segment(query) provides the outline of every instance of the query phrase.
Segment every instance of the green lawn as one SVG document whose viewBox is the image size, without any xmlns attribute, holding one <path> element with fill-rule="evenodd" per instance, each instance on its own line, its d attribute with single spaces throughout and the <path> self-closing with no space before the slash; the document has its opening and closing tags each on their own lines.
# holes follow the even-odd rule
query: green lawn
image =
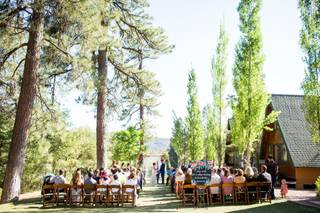
<svg viewBox="0 0 320 213">
<path fill-rule="evenodd" d="M 55 212 L 59 211 L 68 212 L 130 212 L 214 212 L 263 212 L 280 213 L 290 212 L 288 213 L 299 212 L 307 213 L 310 212 L 319 212 L 319 209 L 290 202 L 283 200 L 277 200 L 270 204 L 269 203 L 249 205 L 225 206 L 217 206 L 196 208 L 190 207 L 183 207 L 180 201 L 175 198 L 171 193 L 159 187 L 147 187 L 145 191 L 142 193 L 141 197 L 138 201 L 138 206 L 134 208 L 129 205 L 122 207 L 99 207 L 56 207 L 42 208 L 41 202 L 40 198 L 25 199 L 13 204 L 12 203 L 8 204 L 0 205 L 0 212 L 37 212 L 41 211 L 48 212 Z"/>
</svg>

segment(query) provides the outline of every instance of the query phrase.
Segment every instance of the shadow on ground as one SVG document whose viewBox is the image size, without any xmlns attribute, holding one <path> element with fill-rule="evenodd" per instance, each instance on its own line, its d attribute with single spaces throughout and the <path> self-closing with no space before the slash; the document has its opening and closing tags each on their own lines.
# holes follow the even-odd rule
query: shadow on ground
<svg viewBox="0 0 320 213">
<path fill-rule="evenodd" d="M 167 188 L 159 187 L 146 187 L 144 191 L 139 199 L 138 204 L 135 208 L 128 204 L 123 207 L 111 206 L 106 207 L 104 206 L 73 207 L 65 206 L 43 208 L 40 198 L 25 199 L 14 203 L 0 205 L 0 212 L 61 212 L 112 212 L 154 212 L 219 212 L 259 212 L 283 213 L 287 212 L 291 213 L 298 212 L 308 213 L 319 212 L 319 209 L 305 206 L 283 200 L 276 200 L 272 204 L 266 203 L 262 204 L 244 205 L 215 206 L 196 208 L 192 206 L 184 207 L 181 202 L 175 198 L 174 194 L 171 194 Z"/>
</svg>

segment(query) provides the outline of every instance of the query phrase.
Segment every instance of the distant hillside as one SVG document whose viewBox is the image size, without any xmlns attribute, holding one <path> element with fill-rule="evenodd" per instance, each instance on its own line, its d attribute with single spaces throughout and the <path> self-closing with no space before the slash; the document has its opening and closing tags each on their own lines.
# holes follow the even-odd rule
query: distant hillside
<svg viewBox="0 0 320 213">
<path fill-rule="evenodd" d="M 170 143 L 170 139 L 166 138 L 158 138 L 153 141 L 147 142 L 147 152 L 150 153 L 160 153 L 168 151 Z"/>
</svg>

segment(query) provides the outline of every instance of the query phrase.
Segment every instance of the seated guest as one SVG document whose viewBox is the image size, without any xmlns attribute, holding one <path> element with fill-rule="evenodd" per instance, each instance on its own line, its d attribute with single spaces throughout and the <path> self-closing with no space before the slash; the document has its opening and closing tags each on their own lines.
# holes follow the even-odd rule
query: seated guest
<svg viewBox="0 0 320 213">
<path fill-rule="evenodd" d="M 100 178 L 99 175 L 100 171 L 101 170 L 97 169 L 95 171 L 94 169 L 93 177 L 94 181 L 95 179 L 98 184 Z"/>
<path fill-rule="evenodd" d="M 234 182 L 237 183 L 243 183 L 247 180 L 246 179 L 243 175 L 243 170 L 242 169 L 238 169 L 238 171 L 236 177 L 234 178 Z"/>
<path fill-rule="evenodd" d="M 82 181 L 83 183 L 84 179 L 84 178 L 81 172 L 81 168 L 77 168 L 76 172 L 80 172 Z"/>
<path fill-rule="evenodd" d="M 254 172 L 252 168 L 253 167 L 247 166 L 245 170 L 245 175 L 244 175 L 247 182 L 252 182 L 257 181 L 257 179 L 254 175 Z"/>
<path fill-rule="evenodd" d="M 126 180 L 126 185 L 130 185 L 137 186 L 137 179 L 135 175 L 136 174 L 132 172 L 129 176 L 127 182 Z M 134 203 L 136 203 L 136 200 L 138 196 L 137 194 L 137 190 L 135 188 L 134 195 L 135 193 L 134 199 Z M 133 189 L 126 189 L 126 193 L 132 193 L 133 191 Z"/>
<path fill-rule="evenodd" d="M 260 179 L 258 180 L 262 182 L 264 181 L 269 182 L 271 183 L 272 181 L 271 176 L 267 171 L 267 167 L 266 165 L 262 165 L 261 168 L 261 174 L 260 172 L 258 179 Z"/>
<path fill-rule="evenodd" d="M 216 171 L 218 170 L 215 168 L 212 169 L 212 174 L 210 183 L 213 184 L 220 184 L 221 182 L 221 178 L 217 173 Z M 219 187 L 210 187 L 210 193 L 213 194 L 219 194 L 220 192 L 220 191 Z"/>
<path fill-rule="evenodd" d="M 230 168 L 229 171 L 231 176 L 234 178 L 235 176 L 234 172 L 235 172 L 233 168 Z"/>
<path fill-rule="evenodd" d="M 221 176 L 220 177 L 221 179 L 224 175 L 222 173 L 222 169 L 221 168 L 217 168 L 217 175 Z"/>
<path fill-rule="evenodd" d="M 266 165 L 262 165 L 261 168 L 261 173 L 259 175 L 258 180 L 261 182 L 269 182 L 271 185 L 272 183 L 271 175 L 267 172 L 267 167 Z M 264 186 L 266 187 L 261 187 L 261 191 L 266 191 L 270 190 L 268 188 L 268 186 Z M 261 197 L 267 196 L 266 195 L 266 193 L 261 193 Z"/>
<path fill-rule="evenodd" d="M 77 188 L 72 188 L 71 191 L 72 201 L 75 202 L 80 202 L 80 196 L 79 196 L 81 192 L 81 187 L 80 187 L 83 183 L 81 172 L 80 170 L 77 170 L 72 179 L 71 184 L 74 186 L 80 186 Z"/>
<path fill-rule="evenodd" d="M 88 177 L 84 182 L 85 185 L 93 185 L 97 184 L 97 181 L 93 178 L 93 174 L 92 172 L 88 172 Z M 90 194 L 91 192 L 91 190 L 85 190 L 86 195 L 87 194 Z"/>
<path fill-rule="evenodd" d="M 121 187 L 121 184 L 118 178 L 118 176 L 116 173 L 114 176 L 113 174 L 113 179 L 111 183 L 109 184 L 111 185 L 115 185 L 119 186 L 120 185 Z M 114 193 L 119 192 L 119 189 L 113 188 L 112 191 Z"/>
<path fill-rule="evenodd" d="M 98 183 L 102 185 L 108 185 L 109 182 L 110 184 L 111 179 L 107 177 L 107 173 L 105 172 L 103 168 L 101 168 L 100 171 L 99 175 L 99 179 Z"/>
<path fill-rule="evenodd" d="M 256 167 L 252 167 L 252 169 L 254 173 L 254 177 L 257 181 L 258 179 L 259 173 L 257 168 Z"/>
<path fill-rule="evenodd" d="M 223 184 L 224 183 L 233 183 L 233 178 L 230 174 L 228 168 L 225 172 L 224 176 L 221 179 Z M 233 187 L 231 186 L 223 186 L 223 195 L 229 195 L 233 193 Z"/>
<path fill-rule="evenodd" d="M 180 195 L 180 194 L 182 191 L 182 185 L 178 185 L 178 182 L 184 182 L 185 180 L 185 176 L 182 170 L 183 169 L 178 168 L 175 176 L 176 194 L 179 195 Z"/>
<path fill-rule="evenodd" d="M 187 172 L 185 176 L 184 184 L 182 185 L 188 185 L 192 184 L 192 177 L 190 173 L 191 172 Z M 192 193 L 193 191 L 193 189 L 185 189 L 185 193 Z M 192 168 L 187 168 L 190 169 Z"/>
<path fill-rule="evenodd" d="M 176 173 L 176 176 L 175 180 L 178 181 L 184 181 L 185 179 L 185 175 L 184 175 L 182 170 L 179 168 Z"/>
<path fill-rule="evenodd" d="M 65 184 L 66 182 L 66 178 L 64 176 L 64 172 L 61 168 L 59 171 L 59 175 L 58 175 L 54 177 L 53 176 L 52 182 L 55 184 Z"/>
</svg>

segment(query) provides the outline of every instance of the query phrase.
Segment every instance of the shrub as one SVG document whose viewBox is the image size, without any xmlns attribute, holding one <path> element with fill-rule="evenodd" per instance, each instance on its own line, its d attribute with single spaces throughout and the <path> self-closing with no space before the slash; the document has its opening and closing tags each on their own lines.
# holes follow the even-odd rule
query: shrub
<svg viewBox="0 0 320 213">
<path fill-rule="evenodd" d="M 319 175 L 315 183 L 316 187 L 316 192 L 318 197 L 320 197 L 320 177 Z"/>
</svg>

